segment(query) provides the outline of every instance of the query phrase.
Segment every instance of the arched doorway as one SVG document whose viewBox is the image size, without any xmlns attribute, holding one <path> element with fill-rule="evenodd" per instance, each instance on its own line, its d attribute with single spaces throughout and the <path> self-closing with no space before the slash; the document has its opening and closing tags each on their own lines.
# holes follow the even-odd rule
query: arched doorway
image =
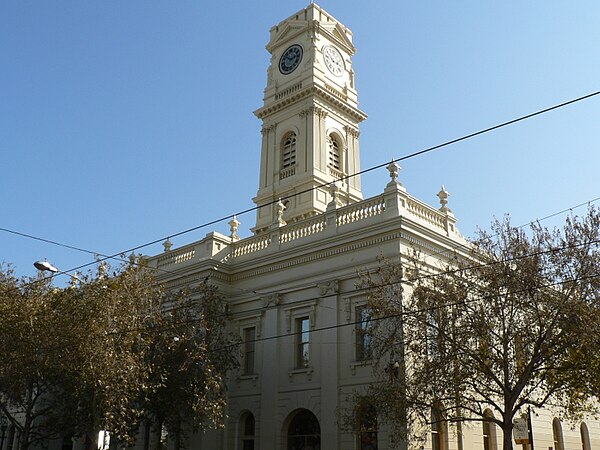
<svg viewBox="0 0 600 450">
<path fill-rule="evenodd" d="M 317 418 L 313 413 L 306 409 L 301 409 L 292 413 L 286 432 L 286 450 L 321 450 L 320 439 L 320 426 Z"/>
</svg>

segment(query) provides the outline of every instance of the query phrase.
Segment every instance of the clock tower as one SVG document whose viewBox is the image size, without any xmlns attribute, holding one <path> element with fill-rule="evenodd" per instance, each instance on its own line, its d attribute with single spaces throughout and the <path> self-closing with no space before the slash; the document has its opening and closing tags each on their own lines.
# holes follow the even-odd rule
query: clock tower
<svg viewBox="0 0 600 450">
<path fill-rule="evenodd" d="M 359 158 L 359 124 L 367 115 L 359 110 L 351 59 L 355 51 L 350 30 L 316 4 L 312 4 L 270 29 L 270 40 L 266 47 L 272 56 L 267 73 L 267 85 L 264 92 L 264 105 L 254 113 L 263 122 L 259 188 L 253 201 L 258 205 L 256 226 L 252 229 L 257 234 L 266 231 L 277 218 L 277 203 L 280 198 L 285 206 L 283 220 L 290 223 L 322 213 L 331 199 L 329 183 L 336 181 L 339 188 L 338 200 L 344 205 L 362 200 L 360 176 L 347 177 L 360 171 Z"/>
</svg>

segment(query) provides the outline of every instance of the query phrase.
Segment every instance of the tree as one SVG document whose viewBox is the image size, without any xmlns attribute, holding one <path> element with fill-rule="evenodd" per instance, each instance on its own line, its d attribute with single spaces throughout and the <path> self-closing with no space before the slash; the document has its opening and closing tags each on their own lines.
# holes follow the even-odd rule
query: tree
<svg viewBox="0 0 600 450">
<path fill-rule="evenodd" d="M 50 415 L 52 409 L 44 402 L 44 398 L 52 392 L 56 379 L 60 377 L 62 360 L 57 359 L 58 342 L 68 337 L 59 336 L 63 327 L 59 325 L 60 317 L 47 313 L 53 309 L 54 298 L 47 282 L 43 280 L 20 280 L 15 277 L 10 267 L 1 267 L 0 275 L 0 410 L 14 428 L 20 439 L 20 448 L 24 449 L 49 437 L 55 436 L 55 431 L 47 427 L 44 418 Z"/>
<path fill-rule="evenodd" d="M 99 430 L 108 430 L 119 442 L 132 443 L 143 418 L 156 415 L 158 405 L 170 408 L 163 416 L 171 427 L 173 410 L 183 417 L 204 418 L 193 422 L 195 428 L 217 423 L 225 404 L 225 372 L 232 364 L 230 354 L 223 352 L 224 348 L 234 349 L 225 330 L 222 306 L 214 288 L 204 287 L 200 290 L 207 295 L 197 295 L 192 299 L 182 293 L 168 296 L 141 258 L 133 257 L 107 277 L 109 267 L 101 263 L 96 272 L 82 276 L 79 285 L 64 289 L 53 289 L 48 279 L 16 279 L 9 267 L 0 272 L 0 410 L 20 434 L 19 446 L 23 450 L 51 439 L 89 434 L 89 441 L 94 442 Z M 164 397 L 162 404 L 153 401 Z M 184 411 L 181 405 L 192 405 Z M 179 391 L 173 386 L 184 386 Z"/>
<path fill-rule="evenodd" d="M 474 421 L 497 424 L 504 432 L 503 450 L 512 449 L 513 420 L 527 408 L 542 408 L 550 404 L 562 406 L 565 413 L 571 415 L 597 411 L 598 371 L 600 356 L 600 214 L 596 208 L 590 208 L 584 217 L 569 216 L 562 230 L 549 230 L 535 223 L 529 233 L 511 225 L 508 219 L 494 222 L 490 232 L 481 231 L 468 254 L 456 254 L 441 267 L 433 265 L 431 256 L 426 259 L 417 249 L 409 256 L 407 265 L 384 263 L 378 271 L 364 277 L 369 290 L 368 304 L 372 318 L 373 350 L 381 380 L 371 386 L 367 394 L 377 406 L 380 414 L 392 423 L 412 424 L 408 435 L 412 441 L 422 440 L 433 425 L 432 439 L 439 438 L 447 422 L 455 422 L 460 436 L 463 422 Z M 400 426 L 395 433 L 407 437 L 406 430 Z"/>
<path fill-rule="evenodd" d="M 145 330 L 161 317 L 163 310 L 163 293 L 150 273 L 136 259 L 121 267 L 113 277 L 106 277 L 107 266 L 100 265 L 98 272 L 83 277 L 80 286 L 57 290 L 42 275 L 33 279 L 16 279 L 9 268 L 0 272 L 0 409 L 20 435 L 19 446 L 23 450 L 51 439 L 106 429 L 125 440 L 131 440 L 141 411 L 138 405 L 149 388 L 150 369 L 144 362 L 143 356 L 149 348 Z"/>
<path fill-rule="evenodd" d="M 236 368 L 239 362 L 239 338 L 227 330 L 227 317 L 224 300 L 215 286 L 208 284 L 208 278 L 188 291 L 176 293 L 169 298 L 167 312 L 163 317 L 162 325 L 164 332 L 157 336 L 152 350 L 148 356 L 153 371 L 151 381 L 157 386 L 145 403 L 146 417 L 157 433 L 164 430 L 174 442 L 173 448 L 180 448 L 184 432 L 210 429 L 224 426 L 226 399 L 226 376 L 229 370 Z"/>
</svg>

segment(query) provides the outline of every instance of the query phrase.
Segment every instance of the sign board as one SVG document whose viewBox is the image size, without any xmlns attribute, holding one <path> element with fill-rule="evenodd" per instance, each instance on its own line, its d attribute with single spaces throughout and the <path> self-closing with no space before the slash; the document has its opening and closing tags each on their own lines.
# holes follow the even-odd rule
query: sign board
<svg viewBox="0 0 600 450">
<path fill-rule="evenodd" d="M 529 433 L 527 421 L 525 418 L 516 418 L 513 423 L 513 437 L 516 444 L 529 444 Z"/>
</svg>

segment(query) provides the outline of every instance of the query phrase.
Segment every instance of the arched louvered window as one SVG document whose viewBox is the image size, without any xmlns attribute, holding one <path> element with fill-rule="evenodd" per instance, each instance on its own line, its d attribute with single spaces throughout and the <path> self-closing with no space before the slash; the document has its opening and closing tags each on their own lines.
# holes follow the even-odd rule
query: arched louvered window
<svg viewBox="0 0 600 450">
<path fill-rule="evenodd" d="M 281 165 L 282 169 L 283 169 L 296 165 L 296 134 L 290 131 L 284 138 L 282 142 L 281 153 Z"/>
<path fill-rule="evenodd" d="M 329 151 L 328 162 L 329 166 L 337 170 L 341 170 L 341 146 L 337 138 L 332 133 L 328 137 L 328 145 Z"/>
</svg>

